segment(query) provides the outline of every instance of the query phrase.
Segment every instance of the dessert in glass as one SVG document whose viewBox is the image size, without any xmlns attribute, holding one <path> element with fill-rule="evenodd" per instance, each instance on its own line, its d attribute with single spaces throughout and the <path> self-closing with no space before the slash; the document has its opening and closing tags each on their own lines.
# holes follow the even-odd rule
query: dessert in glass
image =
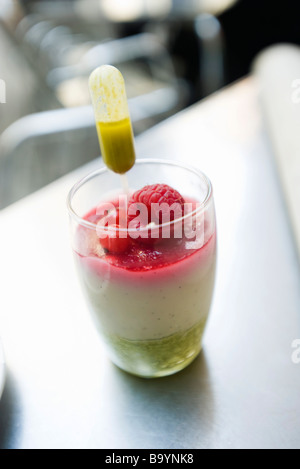
<svg viewBox="0 0 300 469">
<path fill-rule="evenodd" d="M 68 204 L 71 226 L 72 247 L 81 284 L 95 325 L 110 358 L 118 367 L 132 374 L 147 378 L 167 376 L 183 369 L 199 355 L 210 308 L 214 286 L 216 259 L 216 229 L 214 203 L 211 183 L 202 172 L 175 161 L 152 159 L 136 160 L 131 156 L 122 163 L 122 170 L 118 171 L 117 160 L 110 159 L 109 151 L 106 155 L 106 166 L 88 175 L 74 186 L 69 195 Z M 126 172 L 126 176 L 122 187 L 119 176 Z M 122 144 L 118 151 L 122 152 Z"/>
</svg>

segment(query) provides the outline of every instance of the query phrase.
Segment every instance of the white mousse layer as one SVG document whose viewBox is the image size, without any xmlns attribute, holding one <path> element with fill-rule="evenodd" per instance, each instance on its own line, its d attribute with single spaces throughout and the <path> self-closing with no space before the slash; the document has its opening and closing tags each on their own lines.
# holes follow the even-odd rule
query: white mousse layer
<svg viewBox="0 0 300 469">
<path fill-rule="evenodd" d="M 81 257 L 76 255 L 78 269 L 96 326 L 102 332 L 133 340 L 146 340 L 157 339 L 169 336 L 180 331 L 188 330 L 198 323 L 206 320 L 209 312 L 213 290 L 215 274 L 216 254 L 215 234 L 204 247 L 193 254 L 174 264 L 156 269 L 136 272 L 113 266 L 99 258 Z"/>
</svg>

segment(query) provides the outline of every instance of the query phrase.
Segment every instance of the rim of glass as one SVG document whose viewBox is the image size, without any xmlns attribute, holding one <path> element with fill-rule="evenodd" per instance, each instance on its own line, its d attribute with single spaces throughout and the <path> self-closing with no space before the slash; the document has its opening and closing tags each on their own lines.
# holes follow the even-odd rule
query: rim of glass
<svg viewBox="0 0 300 469">
<path fill-rule="evenodd" d="M 176 167 L 184 169 L 196 175 L 205 183 L 207 190 L 203 201 L 198 203 L 196 209 L 180 218 L 174 220 L 163 224 L 157 225 L 155 229 L 161 229 L 184 221 L 196 215 L 206 207 L 212 198 L 213 192 L 211 181 L 203 172 L 193 167 L 180 162 L 166 159 L 141 158 L 136 160 L 135 165 L 150 164 L 162 164 Z M 90 229 L 97 229 L 98 225 L 84 219 L 76 213 L 72 205 L 72 201 L 77 192 L 89 181 L 105 173 L 109 173 L 110 171 L 107 167 L 103 167 L 91 172 L 77 182 L 70 191 L 67 198 L 67 205 L 69 214 L 79 224 Z M 117 232 L 124 232 L 128 233 L 138 231 L 133 228 L 119 228 L 114 230 Z M 149 230 L 149 226 L 139 229 L 139 233 L 148 232 Z M 107 231 L 109 227 L 102 227 Z"/>
</svg>

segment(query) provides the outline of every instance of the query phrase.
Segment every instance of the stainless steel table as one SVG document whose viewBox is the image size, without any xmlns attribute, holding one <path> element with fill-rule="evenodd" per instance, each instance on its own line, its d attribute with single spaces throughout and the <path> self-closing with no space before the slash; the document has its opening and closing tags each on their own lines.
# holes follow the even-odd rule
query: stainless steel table
<svg viewBox="0 0 300 469">
<path fill-rule="evenodd" d="M 292 362 L 292 342 L 300 337 L 300 275 L 296 252 L 270 149 L 259 110 L 256 85 L 252 78 L 247 78 L 153 129 L 137 140 L 139 156 L 174 157 L 198 166 L 210 176 L 214 184 L 219 234 L 219 257 L 216 290 L 203 353 L 189 368 L 178 374 L 165 379 L 145 380 L 130 376 L 120 371 L 106 359 L 90 321 L 75 273 L 70 249 L 65 201 L 68 190 L 77 179 L 102 163 L 97 160 L 0 213 L 1 250 L 0 330 L 7 361 L 7 381 L 0 405 L 0 444 L 2 448 L 144 448 L 150 449 L 237 448 L 300 448 L 300 365 Z"/>
</svg>

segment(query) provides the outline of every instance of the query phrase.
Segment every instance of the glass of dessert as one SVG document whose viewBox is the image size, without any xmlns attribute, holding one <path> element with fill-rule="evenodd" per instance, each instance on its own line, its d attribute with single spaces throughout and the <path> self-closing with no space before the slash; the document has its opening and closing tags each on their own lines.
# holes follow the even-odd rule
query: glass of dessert
<svg viewBox="0 0 300 469">
<path fill-rule="evenodd" d="M 129 373 L 143 377 L 159 377 L 172 374 L 183 369 L 199 355 L 210 308 L 214 285 L 216 260 L 216 229 L 214 203 L 211 183 L 202 172 L 175 161 L 152 159 L 135 160 L 133 137 L 122 76 L 115 68 L 106 66 L 96 70 L 90 81 L 102 154 L 107 167 L 98 170 L 87 176 L 73 187 L 68 198 L 72 243 L 77 269 L 92 317 L 110 358 L 118 366 Z M 113 109 L 113 114 L 108 110 L 117 95 L 118 105 L 125 103 L 121 114 Z M 98 105 L 105 107 L 105 112 L 99 111 Z"/>
</svg>

